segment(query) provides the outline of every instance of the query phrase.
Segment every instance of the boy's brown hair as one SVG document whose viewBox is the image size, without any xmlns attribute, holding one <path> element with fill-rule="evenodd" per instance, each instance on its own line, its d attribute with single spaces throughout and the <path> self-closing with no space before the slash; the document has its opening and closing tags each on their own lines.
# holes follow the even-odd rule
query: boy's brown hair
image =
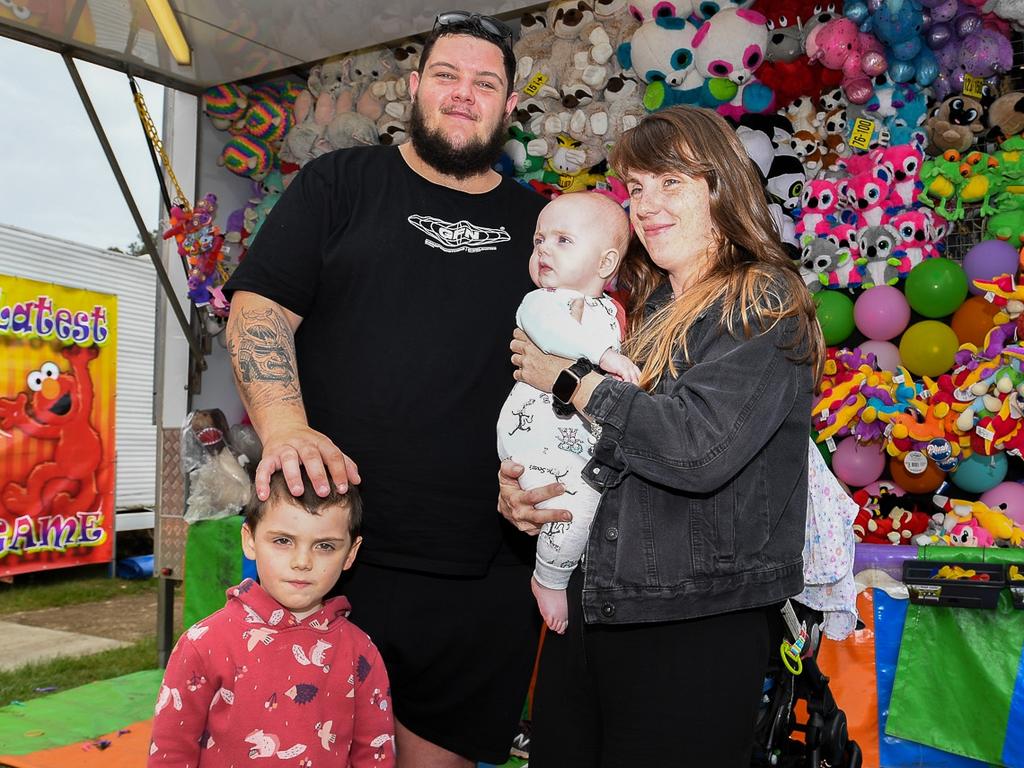
<svg viewBox="0 0 1024 768">
<path fill-rule="evenodd" d="M 253 533 L 268 505 L 277 502 L 282 502 L 301 507 L 311 514 L 318 515 L 322 510 L 332 507 L 342 507 L 349 511 L 349 533 L 353 542 L 360 535 L 362 518 L 362 504 L 360 495 L 356 486 L 350 484 L 347 492 L 341 493 L 334 483 L 330 480 L 330 493 L 324 497 L 319 496 L 314 489 L 304 467 L 299 466 L 304 489 L 302 496 L 293 496 L 280 469 L 271 476 L 269 493 L 266 500 L 260 501 L 254 490 L 244 512 L 245 524 Z"/>
</svg>

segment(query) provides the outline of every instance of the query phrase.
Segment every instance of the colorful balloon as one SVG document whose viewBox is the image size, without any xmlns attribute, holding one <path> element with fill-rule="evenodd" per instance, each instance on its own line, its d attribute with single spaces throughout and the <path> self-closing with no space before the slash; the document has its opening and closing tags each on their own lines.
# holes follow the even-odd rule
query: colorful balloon
<svg viewBox="0 0 1024 768">
<path fill-rule="evenodd" d="M 1017 482 L 1003 482 L 982 494 L 980 501 L 991 507 L 995 507 L 1001 504 L 1006 504 L 1005 514 L 1024 528 L 1024 485 Z"/>
<path fill-rule="evenodd" d="M 906 279 L 905 294 L 910 306 L 921 315 L 930 318 L 938 318 L 950 315 L 963 303 L 968 291 L 968 282 L 963 268 L 956 262 L 943 258 L 925 260 L 914 267 Z"/>
<path fill-rule="evenodd" d="M 970 296 L 954 314 L 951 320 L 951 327 L 961 344 L 970 343 L 979 347 L 983 345 L 986 334 L 995 326 L 994 317 L 1000 311 L 998 307 L 981 296 Z"/>
<path fill-rule="evenodd" d="M 963 269 L 968 279 L 969 291 L 975 295 L 983 295 L 986 291 L 974 285 L 974 280 L 990 281 L 994 278 L 1004 274 L 1016 274 L 1018 267 L 1018 253 L 1011 245 L 1001 240 L 987 240 L 974 245 L 965 255 L 963 261 Z"/>
<path fill-rule="evenodd" d="M 826 344 L 831 346 L 841 343 L 847 339 L 854 329 L 854 304 L 847 295 L 839 291 L 819 291 L 814 297 L 819 323 L 822 329 Z"/>
<path fill-rule="evenodd" d="M 937 489 L 946 478 L 946 473 L 937 467 L 930 459 L 927 463 L 927 468 L 921 474 L 913 474 L 908 471 L 899 457 L 893 457 L 889 463 L 889 472 L 895 482 L 908 493 L 917 494 L 930 493 Z"/>
<path fill-rule="evenodd" d="M 859 444 L 854 437 L 848 437 L 839 443 L 832 458 L 832 468 L 837 478 L 851 487 L 862 487 L 871 483 L 878 479 L 885 467 L 885 456 L 880 443 Z"/>
<path fill-rule="evenodd" d="M 976 453 L 961 461 L 957 468 L 950 473 L 950 479 L 958 487 L 967 492 L 980 494 L 993 489 L 1005 479 L 1008 467 L 1005 453 L 1000 452 L 989 456 Z"/>
<path fill-rule="evenodd" d="M 872 340 L 887 341 L 897 336 L 905 330 L 910 318 L 910 306 L 902 292 L 896 288 L 886 285 L 880 285 L 868 289 L 859 296 L 854 306 L 854 316 L 856 327 L 867 337 Z"/>
<path fill-rule="evenodd" d="M 913 324 L 903 335 L 899 344 L 899 352 L 903 363 L 912 374 L 935 377 L 951 369 L 959 344 L 957 337 L 951 327 L 934 320 L 927 320 Z"/>
<path fill-rule="evenodd" d="M 864 353 L 870 353 L 875 355 L 877 368 L 882 371 L 897 371 L 901 363 L 898 347 L 888 341 L 883 341 L 869 340 L 859 345 L 859 349 Z"/>
</svg>

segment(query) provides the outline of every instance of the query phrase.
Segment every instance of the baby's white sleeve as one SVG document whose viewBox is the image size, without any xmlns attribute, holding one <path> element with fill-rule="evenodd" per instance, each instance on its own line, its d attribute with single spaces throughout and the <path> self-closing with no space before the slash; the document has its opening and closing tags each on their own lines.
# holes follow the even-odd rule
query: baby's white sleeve
<svg viewBox="0 0 1024 768">
<path fill-rule="evenodd" d="M 574 291 L 539 289 L 531 292 L 523 299 L 517 312 L 517 324 L 541 350 L 547 353 L 571 359 L 585 357 L 597 366 L 601 357 L 610 346 L 618 350 L 618 326 L 614 313 L 609 317 L 602 300 L 585 299 L 581 323 L 572 318 L 571 309 L 573 301 L 584 297 Z"/>
</svg>

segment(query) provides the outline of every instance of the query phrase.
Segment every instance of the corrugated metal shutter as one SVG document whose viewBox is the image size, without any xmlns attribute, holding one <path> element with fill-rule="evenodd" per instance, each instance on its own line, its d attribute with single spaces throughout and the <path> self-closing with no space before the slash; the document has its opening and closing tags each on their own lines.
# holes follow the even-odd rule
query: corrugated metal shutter
<svg viewBox="0 0 1024 768">
<path fill-rule="evenodd" d="M 79 244 L 0 224 L 0 273 L 118 295 L 118 339 L 116 423 L 116 508 L 154 507 L 156 480 L 156 432 L 152 410 L 155 339 L 155 305 L 158 287 L 155 271 L 148 257 L 134 257 Z"/>
</svg>

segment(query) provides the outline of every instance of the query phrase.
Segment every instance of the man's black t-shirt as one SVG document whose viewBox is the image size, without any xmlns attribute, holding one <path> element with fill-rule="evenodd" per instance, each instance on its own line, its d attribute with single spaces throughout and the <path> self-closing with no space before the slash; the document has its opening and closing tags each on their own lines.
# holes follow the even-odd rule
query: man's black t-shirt
<svg viewBox="0 0 1024 768">
<path fill-rule="evenodd" d="M 281 197 L 226 288 L 258 293 L 304 318 L 295 336 L 300 382 L 310 426 L 328 436 L 359 465 L 365 510 L 361 561 L 454 575 L 483 573 L 500 546 L 502 520 L 497 511 L 495 423 L 502 403 L 513 384 L 508 346 L 519 301 L 532 286 L 527 270 L 536 218 L 545 201 L 507 178 L 486 194 L 468 194 L 426 181 L 408 167 L 397 148 L 370 147 L 336 151 L 307 164 Z"/>
</svg>

